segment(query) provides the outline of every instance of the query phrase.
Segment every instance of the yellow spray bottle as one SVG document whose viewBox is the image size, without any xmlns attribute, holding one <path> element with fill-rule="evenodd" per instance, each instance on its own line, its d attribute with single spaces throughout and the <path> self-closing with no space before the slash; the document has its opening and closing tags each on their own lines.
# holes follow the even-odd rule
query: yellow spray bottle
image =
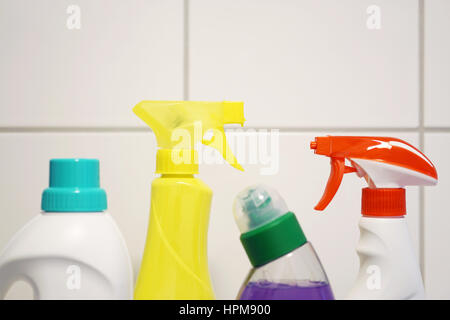
<svg viewBox="0 0 450 320">
<path fill-rule="evenodd" d="M 216 149 L 228 163 L 237 169 L 243 170 L 227 144 L 224 129 L 224 124 L 237 123 L 244 125 L 243 102 L 146 101 L 142 101 L 133 108 L 134 113 L 151 127 L 156 137 L 158 146 L 156 164 L 156 173 L 162 175 L 152 181 L 150 219 L 141 267 L 135 290 L 135 299 L 215 299 L 209 274 L 207 258 L 207 236 L 212 190 L 199 179 L 193 176 L 198 173 L 198 155 L 195 147 L 198 142 Z M 211 139 L 204 139 L 207 132 L 212 134 Z"/>
</svg>

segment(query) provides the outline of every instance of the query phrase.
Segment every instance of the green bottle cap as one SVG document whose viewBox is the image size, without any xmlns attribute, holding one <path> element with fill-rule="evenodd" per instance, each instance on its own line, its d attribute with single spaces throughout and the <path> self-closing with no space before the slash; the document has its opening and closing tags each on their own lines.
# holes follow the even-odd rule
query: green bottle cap
<svg viewBox="0 0 450 320">
<path fill-rule="evenodd" d="M 276 191 L 261 185 L 256 185 L 248 188 L 239 193 L 236 198 L 234 206 L 234 211 L 235 219 L 241 232 L 241 241 L 252 265 L 258 267 L 274 260 L 292 251 L 306 243 L 306 238 L 302 230 L 294 213 L 288 211 L 287 207 L 284 201 Z"/>
<path fill-rule="evenodd" d="M 106 192 L 100 188 L 99 169 L 99 161 L 96 159 L 81 159 L 76 158 L 72 159 L 50 159 L 50 169 L 49 188 L 45 189 L 42 195 L 42 200 L 41 207 L 43 211 L 50 212 L 93 212 L 106 210 L 107 204 Z"/>
</svg>

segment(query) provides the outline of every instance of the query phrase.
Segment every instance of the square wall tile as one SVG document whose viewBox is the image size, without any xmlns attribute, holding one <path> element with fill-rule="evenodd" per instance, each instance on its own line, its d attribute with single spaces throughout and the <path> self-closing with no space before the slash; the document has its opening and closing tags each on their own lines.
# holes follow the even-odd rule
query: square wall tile
<svg viewBox="0 0 450 320">
<path fill-rule="evenodd" d="M 250 268 L 250 264 L 239 240 L 240 234 L 233 218 L 232 205 L 236 194 L 247 186 L 262 183 L 276 188 L 297 217 L 309 240 L 316 250 L 325 268 L 337 298 L 344 298 L 355 280 L 359 265 L 358 257 L 355 251 L 359 236 L 360 202 L 361 189 L 366 184 L 354 175 L 346 175 L 334 200 L 324 213 L 317 213 L 312 209 L 322 195 L 330 170 L 328 158 L 313 155 L 308 143 L 321 133 L 301 133 L 273 132 L 269 135 L 265 130 L 244 131 L 233 131 L 228 134 L 233 149 L 244 167 L 246 172 L 238 171 L 221 161 L 216 152 L 208 148 L 200 148 L 201 162 L 199 177 L 212 188 L 214 193 L 210 217 L 208 249 L 210 269 L 217 299 L 234 299 Z M 108 210 L 117 222 L 128 244 L 136 277 L 139 270 L 147 230 L 150 202 L 150 186 L 154 175 L 156 146 L 153 134 L 146 132 L 136 133 L 40 133 L 0 134 L 0 148 L 5 153 L 0 159 L 0 173 L 2 180 L 0 187 L 0 248 L 4 246 L 14 233 L 40 211 L 40 199 L 42 191 L 48 184 L 48 162 L 51 157 L 91 157 L 100 159 L 101 184 L 108 194 Z M 413 188 L 408 191 L 408 223 L 417 250 L 419 241 L 419 207 L 417 190 Z M 416 145 L 419 137 L 413 133 L 400 134 L 394 134 Z M 371 135 L 365 131 L 351 134 Z M 21 297 L 20 292 L 15 292 L 15 297 Z M 393 135 L 379 132 L 376 135 Z"/>
<path fill-rule="evenodd" d="M 450 144 L 450 134 L 446 133 L 438 134 L 431 133 L 425 135 L 425 150 L 427 155 L 435 165 L 438 173 L 439 181 L 437 186 L 425 188 L 425 232 L 424 236 L 425 256 L 425 285 L 428 299 L 450 299 L 450 290 L 449 286 L 450 280 L 450 236 L 449 232 L 450 220 L 446 200 L 449 196 L 450 184 L 450 151 L 448 147 Z"/>
<path fill-rule="evenodd" d="M 425 79 L 424 86 L 425 114 L 425 124 L 428 126 L 438 126 L 436 127 L 450 126 L 450 39 L 449 35 L 450 31 L 450 21 L 449 17 L 450 9 L 450 1 L 446 0 L 424 0 L 424 75 Z"/>
<path fill-rule="evenodd" d="M 0 2 L 0 41 L 2 45 L 0 66 L 0 127 L 25 126 L 79 127 L 100 126 L 131 126 L 144 125 L 131 113 L 131 109 L 139 100 L 160 99 L 181 99 L 183 87 L 183 0 L 142 0 L 120 1 L 116 0 L 42 1 L 8 0 Z"/>
<path fill-rule="evenodd" d="M 287 0 L 282 2 L 274 0 L 223 1 L 219 0 L 189 0 L 189 99 L 194 100 L 217 99 L 242 100 L 246 102 L 247 126 L 284 128 L 328 126 L 338 127 L 418 127 L 418 67 L 418 1 L 406 0 L 391 1 L 347 0 L 342 1 L 324 0 Z"/>
</svg>

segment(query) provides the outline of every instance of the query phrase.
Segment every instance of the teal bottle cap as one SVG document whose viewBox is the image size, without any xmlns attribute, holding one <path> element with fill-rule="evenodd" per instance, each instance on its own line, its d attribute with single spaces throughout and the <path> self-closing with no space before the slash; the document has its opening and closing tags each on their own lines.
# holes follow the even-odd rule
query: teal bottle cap
<svg viewBox="0 0 450 320">
<path fill-rule="evenodd" d="M 306 243 L 306 238 L 294 214 L 288 210 L 286 203 L 276 191 L 266 186 L 260 185 L 256 185 L 248 188 L 239 193 L 236 197 L 234 205 L 234 211 L 235 219 L 241 232 L 241 241 L 250 261 L 254 267 L 258 267 L 274 260 L 292 251 Z"/>
<path fill-rule="evenodd" d="M 107 201 L 106 192 L 100 188 L 99 167 L 99 160 L 95 159 L 83 159 L 74 158 L 70 159 L 50 159 L 50 166 L 49 188 L 45 189 L 42 195 L 42 200 L 41 207 L 43 211 L 50 212 L 90 212 L 103 211 L 107 209 Z"/>
</svg>

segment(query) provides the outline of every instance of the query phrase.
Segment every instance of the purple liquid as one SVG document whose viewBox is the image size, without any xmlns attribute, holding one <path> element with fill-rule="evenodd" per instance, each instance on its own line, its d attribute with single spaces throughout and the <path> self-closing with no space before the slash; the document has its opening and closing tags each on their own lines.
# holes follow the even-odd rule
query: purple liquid
<svg viewBox="0 0 450 320">
<path fill-rule="evenodd" d="M 297 285 L 292 285 L 269 282 L 270 281 L 262 281 L 258 282 L 249 282 L 241 294 L 240 300 L 335 300 L 330 285 L 324 282 L 308 282 L 301 286 Z"/>
</svg>

